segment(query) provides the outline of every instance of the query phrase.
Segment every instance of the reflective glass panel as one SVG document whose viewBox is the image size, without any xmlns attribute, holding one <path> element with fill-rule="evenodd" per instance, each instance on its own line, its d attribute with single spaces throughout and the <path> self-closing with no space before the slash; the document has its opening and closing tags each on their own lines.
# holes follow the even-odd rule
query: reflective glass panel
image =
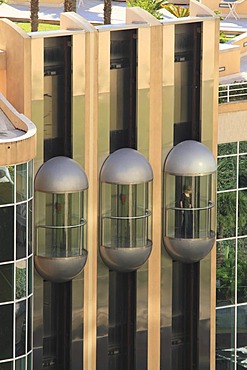
<svg viewBox="0 0 247 370">
<path fill-rule="evenodd" d="M 235 290 L 235 240 L 226 240 L 221 242 L 217 242 L 217 257 L 216 262 L 217 260 L 216 279 L 216 288 L 217 306 L 223 306 L 231 304 L 234 304 Z"/>
<path fill-rule="evenodd" d="M 149 217 L 151 214 L 149 210 L 148 188 L 149 184 L 145 183 L 146 184 L 130 185 L 122 185 L 102 184 L 102 242 L 104 246 L 119 247 L 142 247 L 147 245 L 147 241 L 151 239 L 149 224 L 150 222 Z"/>
<path fill-rule="evenodd" d="M 238 239 L 238 246 L 237 259 L 238 257 L 237 264 L 237 297 L 238 303 L 242 303 L 247 302 L 247 238 L 242 238 L 244 239 Z"/>
<path fill-rule="evenodd" d="M 13 284 L 14 274 L 14 265 L 13 263 L 11 264 L 0 265 L 0 302 L 3 302 L 12 301 L 14 296 L 14 288 Z"/>
<path fill-rule="evenodd" d="M 243 190 L 238 192 L 238 234 L 239 236 L 247 234 L 247 217 L 246 219 L 247 211 L 247 190 Z"/>
<path fill-rule="evenodd" d="M 233 143 L 229 143 L 219 144 L 218 147 L 218 156 L 233 154 L 236 154 L 237 152 L 237 142 L 231 142 Z"/>
<path fill-rule="evenodd" d="M 13 362 L 11 361 L 12 362 L 8 362 L 0 363 L 0 370 L 13 370 Z"/>
<path fill-rule="evenodd" d="M 218 161 L 218 174 L 217 178 L 218 182 L 218 191 L 225 190 L 235 189 L 236 187 L 236 180 L 237 178 L 236 174 L 237 164 L 237 157 L 235 156 L 233 157 L 229 157 L 219 158 Z"/>
<path fill-rule="evenodd" d="M 219 193 L 217 199 L 218 204 L 217 211 L 217 237 L 218 239 L 236 236 L 236 192 L 227 192 L 225 193 Z"/>
<path fill-rule="evenodd" d="M 29 161 L 31 162 L 28 162 L 28 198 L 31 198 L 33 195 L 33 161 Z"/>
<path fill-rule="evenodd" d="M 13 260 L 14 256 L 14 208 L 15 207 L 12 206 L 8 207 L 0 207 L 0 239 L 1 243 L 0 254 L 0 262 L 9 261 L 9 260 Z"/>
<path fill-rule="evenodd" d="M 29 354 L 27 360 L 27 370 L 32 370 L 33 369 L 32 364 L 32 354 Z"/>
<path fill-rule="evenodd" d="M 244 306 L 239 306 L 237 309 L 237 362 L 238 366 L 237 369 L 244 369 L 246 368 L 247 358 L 247 305 L 242 305 Z"/>
<path fill-rule="evenodd" d="M 33 243 L 33 200 L 30 200 L 27 205 L 28 207 L 28 255 L 32 254 L 33 252 L 32 241 Z"/>
<path fill-rule="evenodd" d="M 31 350 L 32 340 L 32 298 L 31 296 L 28 300 L 28 312 L 27 319 L 28 317 L 27 334 L 27 351 L 29 352 Z"/>
<path fill-rule="evenodd" d="M 23 203 L 16 206 L 16 257 L 17 259 L 24 258 L 26 255 L 26 229 L 27 225 L 26 221 L 27 217 L 27 203 Z"/>
<path fill-rule="evenodd" d="M 33 260 L 31 256 L 28 260 L 28 295 L 32 293 L 32 288 L 33 290 L 32 284 L 33 286 L 32 275 L 32 270 Z"/>
<path fill-rule="evenodd" d="M 247 187 L 247 155 L 243 155 L 239 157 L 239 188 L 243 188 Z"/>
<path fill-rule="evenodd" d="M 166 186 L 165 190 L 166 204 L 165 216 L 164 219 L 166 223 L 166 236 L 178 238 L 210 238 L 215 236 L 215 191 L 213 187 L 215 183 L 214 175 L 192 177 L 186 176 L 173 176 L 166 173 Z"/>
<path fill-rule="evenodd" d="M 27 164 L 25 163 L 16 166 L 16 201 L 18 202 L 23 201 L 27 199 Z"/>
<path fill-rule="evenodd" d="M 0 305 L 0 321 L 1 325 L 0 336 L 0 360 L 8 359 L 13 357 L 13 304 L 8 304 L 6 305 Z"/>
<path fill-rule="evenodd" d="M 16 319 L 15 328 L 15 355 L 16 357 L 25 354 L 26 348 L 26 301 L 22 301 L 16 304 L 15 321 Z"/>
<path fill-rule="evenodd" d="M 26 260 L 23 260 L 16 263 L 16 299 L 20 299 L 26 296 Z"/>
<path fill-rule="evenodd" d="M 14 166 L 8 166 L 10 167 L 2 166 L 0 168 L 0 205 L 3 204 L 9 204 L 14 203 Z"/>
<path fill-rule="evenodd" d="M 239 152 L 242 153 L 247 153 L 247 141 L 243 141 L 239 142 Z"/>
<path fill-rule="evenodd" d="M 225 308 L 216 310 L 216 370 L 234 370 L 234 332 L 235 328 L 234 321 L 234 308 Z"/>
<path fill-rule="evenodd" d="M 25 357 L 20 359 L 19 359 L 15 361 L 15 370 L 25 370 L 26 368 L 26 359 Z"/>
</svg>

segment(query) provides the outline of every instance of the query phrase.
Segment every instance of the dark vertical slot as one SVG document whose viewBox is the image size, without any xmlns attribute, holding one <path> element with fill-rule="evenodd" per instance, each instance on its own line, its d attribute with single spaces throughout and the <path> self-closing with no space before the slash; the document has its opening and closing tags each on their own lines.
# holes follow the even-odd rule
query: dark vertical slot
<svg viewBox="0 0 247 370">
<path fill-rule="evenodd" d="M 131 30 L 122 32 L 111 32 L 111 58 L 110 62 L 111 74 L 111 118 L 110 149 L 111 153 L 121 148 L 127 147 L 136 148 L 136 31 Z M 108 370 L 135 370 L 135 339 L 136 317 L 136 272 L 124 273 L 109 271 L 109 326 L 108 349 Z"/>
<path fill-rule="evenodd" d="M 194 24 L 180 25 L 176 25 L 175 46 L 175 110 L 176 108 L 174 127 L 174 145 L 185 140 L 200 140 L 201 131 L 200 120 L 200 111 L 201 89 L 200 83 L 201 65 L 201 26 L 198 22 Z M 172 370 L 199 370 L 198 347 L 199 300 L 200 264 L 185 264 L 173 261 L 173 273 L 172 324 Z M 180 179 L 178 177 L 176 185 L 177 189 L 181 189 Z M 180 230 L 180 220 L 176 220 L 177 229 Z M 180 199 L 181 194 L 177 194 L 177 199 Z"/>
<path fill-rule="evenodd" d="M 60 155 L 72 157 L 71 132 L 71 37 L 45 38 L 44 61 L 44 110 L 45 114 L 44 121 L 44 160 L 46 161 L 51 158 Z M 60 283 L 53 283 L 48 281 L 44 281 L 44 295 L 43 316 L 44 320 L 43 355 L 43 362 L 42 369 L 53 370 L 71 370 L 71 339 L 72 317 L 72 282 Z"/>
<path fill-rule="evenodd" d="M 71 157 L 72 148 L 71 147 L 71 37 L 61 37 L 59 38 L 49 38 L 45 39 L 44 59 L 44 160 L 46 161 L 54 156 L 63 155 Z"/>
<path fill-rule="evenodd" d="M 109 361 L 109 370 L 126 370 L 124 369 L 132 370 L 134 369 L 135 337 L 136 295 L 136 273 L 121 273 L 110 271 L 109 284 L 109 345 L 108 349 Z"/>
</svg>

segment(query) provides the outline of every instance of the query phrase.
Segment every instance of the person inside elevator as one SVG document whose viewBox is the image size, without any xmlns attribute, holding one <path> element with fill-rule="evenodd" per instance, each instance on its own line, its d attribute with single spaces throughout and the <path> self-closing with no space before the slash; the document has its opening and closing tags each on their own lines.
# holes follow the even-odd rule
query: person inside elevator
<svg viewBox="0 0 247 370">
<path fill-rule="evenodd" d="M 188 184 L 183 186 L 183 190 L 180 201 L 180 208 L 182 208 L 182 214 L 183 216 L 181 230 L 181 237 L 186 238 L 191 238 L 192 236 L 192 226 L 193 228 L 192 221 L 192 211 L 188 209 L 192 208 L 191 199 L 192 190 L 190 184 L 189 186 Z"/>
</svg>

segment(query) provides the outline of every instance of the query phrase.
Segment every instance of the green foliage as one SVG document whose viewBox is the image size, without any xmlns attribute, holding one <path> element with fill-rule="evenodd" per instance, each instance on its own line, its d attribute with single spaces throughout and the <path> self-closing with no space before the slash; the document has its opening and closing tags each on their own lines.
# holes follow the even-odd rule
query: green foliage
<svg viewBox="0 0 247 370">
<path fill-rule="evenodd" d="M 217 227 L 218 225 L 217 237 L 220 238 L 232 237 L 235 236 L 236 232 L 235 233 L 236 225 L 236 191 L 229 191 L 231 192 L 219 193 L 218 196 L 218 200 L 217 198 L 218 203 L 217 212 Z"/>
<path fill-rule="evenodd" d="M 222 302 L 230 304 L 234 304 L 235 278 L 235 240 L 229 240 L 218 243 L 217 248 L 217 267 L 216 271 L 217 287 L 217 301 L 218 303 Z"/>
<path fill-rule="evenodd" d="M 219 158 L 218 161 L 218 179 L 217 183 L 218 189 L 219 191 L 224 190 L 236 189 L 236 171 L 237 161 L 236 156 L 233 157 L 229 157 Z"/>
<path fill-rule="evenodd" d="M 19 299 L 24 297 L 26 293 L 26 269 L 24 268 L 16 268 L 16 299 Z"/>
<path fill-rule="evenodd" d="M 162 20 L 162 13 L 158 11 L 161 9 L 162 9 L 163 0 L 128 0 L 127 5 L 129 7 L 139 7 L 147 11 L 151 14 L 156 18 L 160 20 L 161 18 Z"/>
<path fill-rule="evenodd" d="M 232 143 L 227 143 L 219 144 L 218 147 L 218 155 L 221 156 L 225 155 L 236 154 L 237 152 L 237 142 L 230 142 Z M 246 142 L 241 142 L 244 143 Z"/>
<path fill-rule="evenodd" d="M 236 262 L 235 260 L 237 255 L 237 297 L 238 303 L 247 302 L 247 282 L 246 278 L 247 274 L 247 250 L 246 245 L 247 239 L 238 239 L 237 253 L 236 255 L 235 240 L 229 240 L 223 241 L 218 243 L 217 248 L 217 267 L 216 271 L 217 283 L 217 300 L 218 304 L 235 304 L 235 268 Z"/>
<path fill-rule="evenodd" d="M 168 3 L 166 3 L 161 6 L 164 8 L 172 14 L 178 18 L 183 17 L 187 17 L 191 14 L 190 13 L 189 7 L 187 8 L 180 6 Z"/>
</svg>

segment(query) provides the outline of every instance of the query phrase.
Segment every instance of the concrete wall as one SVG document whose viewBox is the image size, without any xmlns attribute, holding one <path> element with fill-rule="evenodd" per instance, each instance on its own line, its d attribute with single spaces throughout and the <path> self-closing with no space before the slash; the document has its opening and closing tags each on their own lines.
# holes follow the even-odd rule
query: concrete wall
<svg viewBox="0 0 247 370">
<path fill-rule="evenodd" d="M 218 133 L 218 144 L 230 142 L 241 141 L 246 140 L 247 136 L 247 124 L 246 126 L 247 118 L 247 102 L 246 101 L 242 102 L 236 102 L 227 104 L 223 104 L 219 105 Z"/>
</svg>

